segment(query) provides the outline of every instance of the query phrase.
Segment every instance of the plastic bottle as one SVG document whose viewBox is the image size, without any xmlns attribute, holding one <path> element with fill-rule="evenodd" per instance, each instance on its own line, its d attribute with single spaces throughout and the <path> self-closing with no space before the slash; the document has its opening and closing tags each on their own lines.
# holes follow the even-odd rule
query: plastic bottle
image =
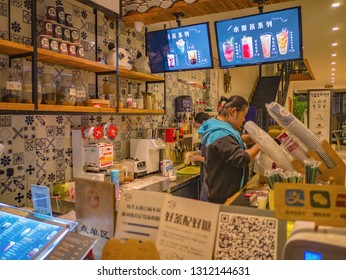
<svg viewBox="0 0 346 280">
<path fill-rule="evenodd" d="M 143 109 L 144 107 L 144 102 L 141 90 L 141 83 L 137 83 L 137 94 L 136 98 L 137 108 L 139 109 Z"/>
<path fill-rule="evenodd" d="M 133 97 L 132 90 L 132 83 L 128 83 L 128 90 L 126 100 L 126 104 L 127 108 L 130 108 L 128 109 L 132 108 Z"/>
</svg>

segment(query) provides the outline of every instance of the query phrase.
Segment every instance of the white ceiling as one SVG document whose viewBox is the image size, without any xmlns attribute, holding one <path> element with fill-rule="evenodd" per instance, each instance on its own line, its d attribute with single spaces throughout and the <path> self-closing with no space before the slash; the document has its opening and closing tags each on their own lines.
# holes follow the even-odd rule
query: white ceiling
<svg viewBox="0 0 346 280">
<path fill-rule="evenodd" d="M 304 58 L 308 60 L 313 73 L 316 79 L 312 81 L 292 82 L 291 86 L 292 90 L 320 89 L 325 87 L 325 85 L 333 85 L 334 89 L 346 89 L 346 0 L 298 0 L 280 4 L 273 4 L 268 6 L 264 6 L 264 12 L 297 6 L 302 6 L 303 50 Z M 213 22 L 217 20 L 243 16 L 258 13 L 258 8 L 250 8 L 241 10 L 199 17 L 183 19 L 183 24 L 186 25 L 199 22 L 208 21 Z M 148 30 L 162 29 L 164 23 L 147 25 Z M 331 61 L 336 61 L 335 70 L 335 82 L 331 83 L 332 71 Z M 176 21 L 166 22 L 167 27 L 176 26 Z M 332 8 L 331 3 L 338 2 L 342 5 L 337 8 Z M 340 27 L 339 31 L 331 31 L 334 26 Z M 216 45 L 213 46 L 214 57 L 216 57 Z M 339 44 L 335 48 L 330 45 L 335 42 Z M 336 57 L 332 58 L 332 53 L 337 53 Z M 211 31 L 213 37 L 214 30 Z M 212 29 L 214 24 L 211 24 Z"/>
</svg>

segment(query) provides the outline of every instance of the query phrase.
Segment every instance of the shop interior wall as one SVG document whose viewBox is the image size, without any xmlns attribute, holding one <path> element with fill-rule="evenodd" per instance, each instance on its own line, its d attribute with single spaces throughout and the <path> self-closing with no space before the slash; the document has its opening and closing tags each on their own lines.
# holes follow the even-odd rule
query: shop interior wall
<svg viewBox="0 0 346 280">
<path fill-rule="evenodd" d="M 129 139 L 144 137 L 146 128 L 159 128 L 171 125 L 174 117 L 174 97 L 181 95 L 191 95 L 195 101 L 204 98 L 208 91 L 212 106 L 217 102 L 218 96 L 219 75 L 218 70 L 212 70 L 208 73 L 204 71 L 166 74 L 166 112 L 165 116 L 159 115 L 68 115 L 62 113 L 58 113 L 54 115 L 37 115 L 33 114 L 21 115 L 0 114 L 0 142 L 4 144 L 6 148 L 0 159 L 0 170 L 4 171 L 0 176 L 0 202 L 16 206 L 31 206 L 31 196 L 30 185 L 35 184 L 49 186 L 52 193 L 55 184 L 72 180 L 72 157 L 74 152 L 71 148 L 71 129 L 83 126 L 95 126 L 102 123 L 110 122 L 115 123 L 119 130 L 114 143 L 115 160 L 120 160 L 129 156 Z M 0 6 L 0 38 L 21 43 L 31 44 L 30 27 L 30 1 L 11 1 L 10 35 L 8 31 L 9 8 L 6 1 L 1 1 Z M 73 25 L 81 31 L 81 43 L 84 47 L 87 59 L 95 59 L 94 17 L 90 9 L 75 1 L 67 2 L 63 1 L 64 9 L 73 15 Z M 59 66 L 39 63 L 39 72 L 52 71 L 58 82 L 65 73 L 82 77 L 87 87 L 90 98 L 95 97 L 96 92 L 95 75 L 84 71 L 65 68 Z M 120 24 L 119 34 L 120 46 L 127 49 L 134 58 L 139 50 L 145 54 L 144 31 L 139 33 L 132 29 Z M 98 38 L 99 46 L 106 56 L 108 49 L 108 43 L 115 40 L 115 23 L 102 17 L 98 19 Z M 38 2 L 38 28 L 42 28 L 45 12 L 45 5 L 55 5 L 57 1 L 44 0 Z M 206 82 L 207 73 L 209 82 L 207 91 L 178 81 L 182 78 L 189 79 L 198 79 L 201 83 Z M 18 68 L 21 73 L 30 67 L 31 63 L 23 59 L 14 60 L 12 66 Z M 157 84 L 149 89 L 162 100 L 164 91 L 163 84 Z M 102 95 L 103 83 L 115 82 L 114 77 L 100 77 L 98 92 Z M 129 80 L 120 79 L 120 94 L 126 94 Z M 5 68 L 9 66 L 9 60 L 7 56 L 0 55 L 0 68 Z M 7 176 L 13 170 L 13 176 Z"/>
</svg>

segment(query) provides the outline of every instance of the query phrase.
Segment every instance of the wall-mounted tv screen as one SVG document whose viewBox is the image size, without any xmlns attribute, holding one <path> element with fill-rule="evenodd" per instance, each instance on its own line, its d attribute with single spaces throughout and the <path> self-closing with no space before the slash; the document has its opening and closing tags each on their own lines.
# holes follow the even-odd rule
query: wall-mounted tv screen
<svg viewBox="0 0 346 280">
<path fill-rule="evenodd" d="M 213 61 L 210 41 L 209 26 L 207 22 L 198 24 L 156 31 L 146 32 L 146 48 L 152 73 L 159 73 L 176 71 L 204 69 L 213 68 Z"/>
<path fill-rule="evenodd" d="M 287 9 L 264 13 L 243 17 L 219 21 L 215 21 L 215 26 L 220 67 L 225 68 L 283 61 L 303 59 L 302 46 L 301 7 L 295 7 Z"/>
</svg>

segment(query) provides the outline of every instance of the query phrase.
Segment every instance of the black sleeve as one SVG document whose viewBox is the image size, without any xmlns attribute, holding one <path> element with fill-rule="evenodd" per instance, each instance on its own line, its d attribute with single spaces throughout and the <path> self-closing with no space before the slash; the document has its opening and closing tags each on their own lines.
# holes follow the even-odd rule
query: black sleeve
<svg viewBox="0 0 346 280">
<path fill-rule="evenodd" d="M 213 145 L 214 145 L 220 156 L 225 162 L 231 164 L 232 166 L 242 168 L 248 166 L 251 160 L 247 152 L 240 147 L 240 146 L 234 138 L 230 136 L 226 136 L 215 141 Z"/>
</svg>

